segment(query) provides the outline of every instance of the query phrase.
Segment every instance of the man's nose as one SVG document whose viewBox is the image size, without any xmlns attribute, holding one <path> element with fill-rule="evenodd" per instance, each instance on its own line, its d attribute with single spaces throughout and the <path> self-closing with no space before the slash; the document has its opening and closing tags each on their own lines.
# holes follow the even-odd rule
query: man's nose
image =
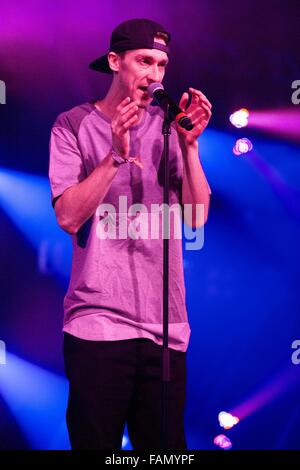
<svg viewBox="0 0 300 470">
<path fill-rule="evenodd" d="M 158 65 L 154 64 L 152 64 L 151 68 L 148 75 L 148 79 L 149 79 L 153 82 L 160 82 L 161 80 L 162 74 L 160 70 L 159 69 Z"/>
</svg>

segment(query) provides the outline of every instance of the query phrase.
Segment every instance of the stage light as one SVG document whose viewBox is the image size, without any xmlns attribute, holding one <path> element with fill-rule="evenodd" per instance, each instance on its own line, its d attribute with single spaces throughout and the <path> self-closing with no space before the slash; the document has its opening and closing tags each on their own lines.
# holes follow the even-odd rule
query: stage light
<svg viewBox="0 0 300 470">
<path fill-rule="evenodd" d="M 227 412 L 222 411 L 222 412 L 219 413 L 218 418 L 220 426 L 224 428 L 225 429 L 230 429 L 239 422 L 239 418 Z"/>
<path fill-rule="evenodd" d="M 129 441 L 128 437 L 124 434 L 122 440 L 122 449 L 125 449 L 126 447 L 127 445 L 128 447 Z"/>
<path fill-rule="evenodd" d="M 65 377 L 48 370 L 38 365 L 32 363 L 10 352 L 6 352 L 6 364 L 0 366 L 1 370 L 0 377 L 0 393 L 1 399 L 5 402 L 16 422 L 26 438 L 31 449 L 36 450 L 64 450 L 70 448 L 65 419 L 65 412 L 67 404 L 68 383 Z"/>
<path fill-rule="evenodd" d="M 245 154 L 251 151 L 253 147 L 253 145 L 249 139 L 245 138 L 242 138 L 237 140 L 234 147 L 233 148 L 233 153 L 238 156 L 244 154 Z"/>
<path fill-rule="evenodd" d="M 229 438 L 222 434 L 220 434 L 214 438 L 214 444 L 224 450 L 228 450 L 232 448 L 232 444 Z"/>
<path fill-rule="evenodd" d="M 72 247 L 69 235 L 60 229 L 56 220 L 54 211 L 51 205 L 51 199 L 48 179 L 46 177 L 18 172 L 14 170 L 4 168 L 0 168 L 0 207 L 8 216 L 23 235 L 29 241 L 36 251 L 37 255 L 37 262 L 40 272 L 45 273 L 53 273 L 59 275 L 60 279 L 65 282 L 69 275 L 71 267 L 71 261 Z"/>
<path fill-rule="evenodd" d="M 230 117 L 229 119 L 232 124 L 233 125 L 238 128 L 246 127 L 248 125 L 249 111 L 245 108 L 243 108 L 239 110 L 230 115 Z"/>
<path fill-rule="evenodd" d="M 289 140 L 293 142 L 300 143 L 300 106 L 294 106 L 296 105 L 283 109 L 275 109 L 255 110 L 250 112 L 248 127 L 258 129 L 264 132 L 270 133 L 275 136 Z"/>
<path fill-rule="evenodd" d="M 257 392 L 251 396 L 232 410 L 232 414 L 238 415 L 240 419 L 244 419 L 261 409 L 265 406 L 270 404 L 271 401 L 289 390 L 292 386 L 296 386 L 300 380 L 300 377 L 296 367 L 292 365 L 287 367 L 279 373 L 263 387 Z"/>
</svg>

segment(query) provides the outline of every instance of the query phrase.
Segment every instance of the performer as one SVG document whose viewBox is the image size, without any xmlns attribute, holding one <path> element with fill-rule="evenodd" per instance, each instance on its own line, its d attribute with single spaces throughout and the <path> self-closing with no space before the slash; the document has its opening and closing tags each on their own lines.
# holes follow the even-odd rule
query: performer
<svg viewBox="0 0 300 470">
<path fill-rule="evenodd" d="M 164 113 L 158 106 L 154 106 L 146 88 L 153 82 L 162 82 L 169 59 L 169 47 L 170 35 L 162 25 L 147 19 L 132 19 L 117 26 L 111 36 L 109 53 L 89 64 L 93 70 L 112 74 L 110 89 L 102 99 L 81 105 L 59 115 L 51 132 L 49 174 L 53 203 L 58 223 L 72 238 L 73 254 L 71 278 L 64 302 L 64 357 L 66 374 L 69 381 L 69 395 L 67 411 L 67 423 L 72 449 L 120 450 L 125 423 L 134 449 L 160 449 L 162 320 L 163 306 L 162 298 L 163 238 L 133 237 L 128 235 L 104 236 L 104 221 L 115 222 L 115 229 L 120 229 L 125 221 L 128 227 L 136 220 L 120 204 L 120 195 L 128 206 L 141 203 L 150 212 L 153 203 L 163 204 L 163 164 L 162 160 L 163 140 L 161 132 Z M 171 237 L 169 241 L 169 325 L 170 377 L 167 400 L 167 448 L 172 449 L 187 449 L 184 427 L 184 411 L 186 388 L 186 354 L 190 333 L 185 301 L 185 290 L 182 257 L 182 240 Z M 186 110 L 189 94 L 184 92 L 178 105 L 190 115 L 194 128 L 188 132 L 173 122 L 170 140 L 170 203 L 185 204 L 204 204 L 204 221 L 198 222 L 195 209 L 192 220 L 185 222 L 196 228 L 206 221 L 209 207 L 210 189 L 200 162 L 198 152 L 198 139 L 211 117 L 211 104 L 200 90 L 189 88 L 192 99 Z M 117 220 L 101 211 L 104 203 L 116 208 Z"/>
</svg>

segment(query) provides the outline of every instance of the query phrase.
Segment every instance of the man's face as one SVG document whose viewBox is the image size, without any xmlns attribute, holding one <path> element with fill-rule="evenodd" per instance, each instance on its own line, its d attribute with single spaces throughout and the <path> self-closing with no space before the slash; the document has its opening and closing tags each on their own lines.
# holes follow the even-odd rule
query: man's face
<svg viewBox="0 0 300 470">
<path fill-rule="evenodd" d="M 121 93 L 124 97 L 129 96 L 133 100 L 137 100 L 139 108 L 145 108 L 151 103 L 152 99 L 148 94 L 146 90 L 149 85 L 155 82 L 162 82 L 165 74 L 165 70 L 168 62 L 168 57 L 165 52 L 155 49 L 135 49 L 137 50 L 127 51 L 125 55 L 121 60 L 118 75 L 118 81 L 121 89 Z M 162 39 L 158 39 L 156 41 L 165 44 Z"/>
</svg>

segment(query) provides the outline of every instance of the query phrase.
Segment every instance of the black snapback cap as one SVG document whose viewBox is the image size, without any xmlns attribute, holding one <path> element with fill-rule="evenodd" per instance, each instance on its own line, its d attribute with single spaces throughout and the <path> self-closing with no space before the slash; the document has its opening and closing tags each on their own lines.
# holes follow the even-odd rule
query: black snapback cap
<svg viewBox="0 0 300 470">
<path fill-rule="evenodd" d="M 120 24 L 114 29 L 111 36 L 109 52 L 122 52 L 137 49 L 159 49 L 169 54 L 169 49 L 168 44 L 171 38 L 171 36 L 162 25 L 151 20 L 147 19 L 131 19 Z M 96 71 L 107 73 L 113 73 L 109 66 L 108 57 L 108 53 L 91 62 L 88 67 Z M 163 33 L 167 35 L 167 45 L 155 42 L 155 36 L 159 33 Z"/>
</svg>

